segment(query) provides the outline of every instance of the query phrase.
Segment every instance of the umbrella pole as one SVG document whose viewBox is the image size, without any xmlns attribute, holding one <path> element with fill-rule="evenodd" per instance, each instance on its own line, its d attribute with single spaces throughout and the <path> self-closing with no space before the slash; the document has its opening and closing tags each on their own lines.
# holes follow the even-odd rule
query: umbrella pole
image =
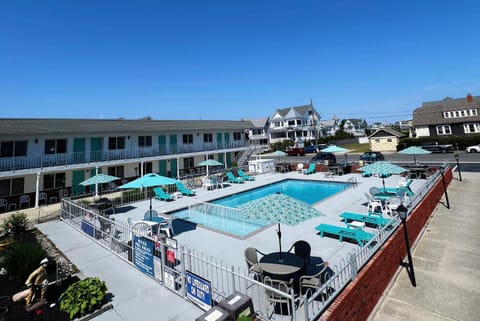
<svg viewBox="0 0 480 321">
<path fill-rule="evenodd" d="M 282 254 L 281 243 L 281 234 L 280 223 L 278 223 L 278 227 L 277 232 L 279 243 L 279 262 L 283 262 Z"/>
<path fill-rule="evenodd" d="M 152 221 L 152 198 L 151 193 L 149 193 L 150 203 L 149 211 L 150 217 L 150 221 Z"/>
</svg>

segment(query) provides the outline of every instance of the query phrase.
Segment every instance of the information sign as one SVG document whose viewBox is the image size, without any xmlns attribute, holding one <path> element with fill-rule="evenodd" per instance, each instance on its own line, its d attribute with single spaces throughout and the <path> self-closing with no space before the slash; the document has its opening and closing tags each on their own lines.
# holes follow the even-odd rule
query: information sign
<svg viewBox="0 0 480 321">
<path fill-rule="evenodd" d="M 133 252 L 134 250 L 133 261 L 134 265 L 142 272 L 151 276 L 154 277 L 154 269 L 153 256 L 154 246 L 153 242 L 144 238 L 137 236 L 133 236 Z"/>
<path fill-rule="evenodd" d="M 201 308 L 205 310 L 209 310 L 212 306 L 212 302 L 211 283 L 197 275 L 189 271 L 186 271 L 186 283 L 187 297 L 191 299 L 194 303 L 198 304 Z"/>
</svg>

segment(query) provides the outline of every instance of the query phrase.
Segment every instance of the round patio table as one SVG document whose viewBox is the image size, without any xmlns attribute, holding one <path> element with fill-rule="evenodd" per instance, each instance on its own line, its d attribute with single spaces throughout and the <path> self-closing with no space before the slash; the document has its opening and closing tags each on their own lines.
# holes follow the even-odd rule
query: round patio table
<svg viewBox="0 0 480 321">
<path fill-rule="evenodd" d="M 281 261 L 280 258 L 280 252 L 274 252 L 266 255 L 261 258 L 259 264 L 263 271 L 272 275 L 285 276 L 291 275 L 299 271 L 303 268 L 304 264 L 304 259 L 296 254 L 288 252 L 281 252 Z"/>
</svg>

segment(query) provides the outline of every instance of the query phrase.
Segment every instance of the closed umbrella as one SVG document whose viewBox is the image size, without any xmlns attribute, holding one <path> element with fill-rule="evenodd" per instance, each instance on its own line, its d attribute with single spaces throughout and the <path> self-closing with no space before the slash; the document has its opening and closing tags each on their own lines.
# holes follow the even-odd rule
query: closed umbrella
<svg viewBox="0 0 480 321">
<path fill-rule="evenodd" d="M 152 187 L 164 185 L 174 185 L 177 181 L 174 179 L 153 173 L 149 173 L 128 183 L 125 184 L 118 187 L 120 189 L 139 189 Z M 150 192 L 150 216 L 152 212 L 152 199 Z"/>
<path fill-rule="evenodd" d="M 384 177 L 388 175 L 395 174 L 400 174 L 409 170 L 394 164 L 384 161 L 378 161 L 371 164 L 358 168 L 358 170 L 365 172 L 368 172 L 372 174 L 377 174 L 382 177 L 382 182 L 384 190 L 385 190 L 385 186 Z"/>
<path fill-rule="evenodd" d="M 79 185 L 86 186 L 95 184 L 95 196 L 98 196 L 98 184 L 108 183 L 119 179 L 119 178 L 114 176 L 103 174 L 97 174 L 79 183 Z"/>
<path fill-rule="evenodd" d="M 414 159 L 414 163 L 416 163 L 416 159 L 415 155 L 429 154 L 432 152 L 417 146 L 411 146 L 409 147 L 398 152 L 398 153 L 405 154 L 413 155 Z"/>
<path fill-rule="evenodd" d="M 224 165 L 224 164 L 218 161 L 212 159 L 208 159 L 206 160 L 199 163 L 198 162 L 198 166 L 206 166 L 206 173 L 208 177 L 209 171 L 209 166 L 219 166 Z"/>
</svg>

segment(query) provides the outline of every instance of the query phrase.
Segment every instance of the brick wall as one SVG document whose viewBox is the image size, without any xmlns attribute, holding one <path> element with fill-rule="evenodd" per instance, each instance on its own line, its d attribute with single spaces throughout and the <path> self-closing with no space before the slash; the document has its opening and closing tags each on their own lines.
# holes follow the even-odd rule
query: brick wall
<svg viewBox="0 0 480 321">
<path fill-rule="evenodd" d="M 359 272 L 356 279 L 348 285 L 318 320 L 325 321 L 362 321 L 367 319 L 388 285 L 390 281 L 406 257 L 406 250 L 403 227 L 402 224 L 399 228 L 369 262 Z M 442 180 L 440 179 L 437 183 L 422 201 L 410 215 L 407 220 L 407 228 L 411 244 L 416 240 L 444 193 Z M 453 180 L 453 174 L 451 168 L 445 174 L 445 181 L 447 185 Z"/>
</svg>

